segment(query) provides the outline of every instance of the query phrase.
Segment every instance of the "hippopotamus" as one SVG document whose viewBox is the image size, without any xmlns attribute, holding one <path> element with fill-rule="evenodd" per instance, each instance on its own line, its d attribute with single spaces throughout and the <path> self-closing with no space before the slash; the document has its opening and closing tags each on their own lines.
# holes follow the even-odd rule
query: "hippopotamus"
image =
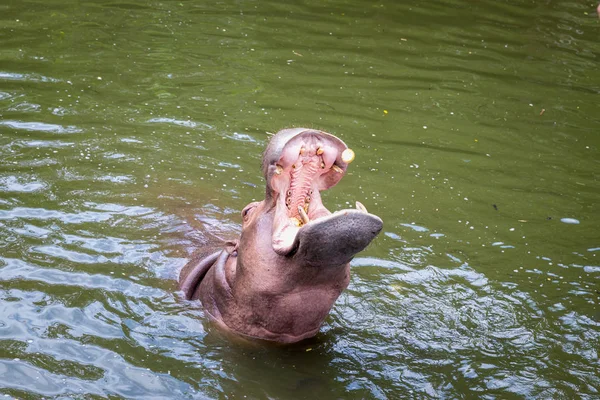
<svg viewBox="0 0 600 400">
<path fill-rule="evenodd" d="M 283 129 L 272 137 L 263 155 L 262 169 L 266 182 L 265 200 L 250 203 L 241 211 L 242 227 L 239 239 L 223 243 L 216 251 L 202 249 L 185 265 L 180 274 L 179 285 L 188 300 L 200 300 L 205 312 L 218 326 L 243 337 L 283 343 L 293 343 L 316 335 L 334 303 L 350 282 L 350 262 L 356 254 L 366 248 L 382 229 L 382 219 L 368 212 L 358 201 L 355 209 L 347 209 L 331 213 L 322 203 L 320 192 L 336 185 L 345 174 L 354 154 L 341 139 L 324 131 L 302 128 Z"/>
</svg>

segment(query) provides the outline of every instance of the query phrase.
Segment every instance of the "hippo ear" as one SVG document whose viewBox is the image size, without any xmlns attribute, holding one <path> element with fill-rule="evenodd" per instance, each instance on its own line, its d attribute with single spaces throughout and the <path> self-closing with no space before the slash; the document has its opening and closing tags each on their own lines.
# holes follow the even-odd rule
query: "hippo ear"
<svg viewBox="0 0 600 400">
<path fill-rule="evenodd" d="M 260 203 L 261 202 L 253 202 L 249 204 L 248 204 L 241 212 L 242 219 L 244 223 L 248 221 L 251 216 L 251 215 L 256 208 Z"/>
</svg>

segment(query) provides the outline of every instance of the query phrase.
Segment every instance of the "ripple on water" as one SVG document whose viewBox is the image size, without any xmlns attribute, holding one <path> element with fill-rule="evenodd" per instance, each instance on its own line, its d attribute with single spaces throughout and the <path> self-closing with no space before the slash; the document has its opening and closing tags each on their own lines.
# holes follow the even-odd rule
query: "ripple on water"
<svg viewBox="0 0 600 400">
<path fill-rule="evenodd" d="M 58 140 L 24 140 L 20 141 L 15 141 L 14 143 L 21 146 L 25 147 L 42 148 L 54 148 L 69 147 L 74 145 L 74 142 L 66 142 Z"/>
<path fill-rule="evenodd" d="M 99 211 L 83 211 L 70 213 L 65 211 L 51 210 L 42 208 L 18 207 L 6 210 L 0 210 L 0 220 L 24 219 L 25 220 L 50 220 L 54 219 L 69 224 L 77 224 L 91 222 L 105 222 L 116 216 L 124 216 L 137 217 L 146 216 L 150 218 L 156 219 L 160 218 L 161 214 L 156 212 L 151 208 L 140 206 L 125 206 L 108 203 L 104 204 L 86 203 L 86 207 L 98 210 Z"/>
<path fill-rule="evenodd" d="M 188 120 L 180 120 L 173 118 L 160 117 L 162 118 L 153 118 L 148 120 L 149 123 L 160 123 L 171 124 L 184 127 L 193 128 L 198 128 L 210 130 L 214 129 L 214 127 L 210 125 L 205 123 Z"/>
<path fill-rule="evenodd" d="M 406 223 L 405 223 L 400 224 L 400 225 L 411 229 L 418 232 L 426 232 L 430 230 L 424 227 L 420 226 L 419 226 L 413 223 L 410 224 Z"/>
<path fill-rule="evenodd" d="M 0 101 L 2 101 L 9 98 L 13 97 L 13 95 L 11 93 L 5 92 L 0 91 Z"/>
<path fill-rule="evenodd" d="M 17 104 L 13 105 L 7 109 L 8 111 L 19 112 L 38 112 L 41 110 L 41 106 L 39 104 L 35 104 L 27 102 L 22 102 Z"/>
<path fill-rule="evenodd" d="M 13 175 L 9 176 L 0 177 L 0 191 L 9 193 L 12 192 L 16 192 L 29 193 L 42 191 L 48 188 L 48 184 L 42 181 L 38 180 L 33 176 L 28 176 L 23 174 L 17 177 Z"/>
<path fill-rule="evenodd" d="M 51 77 L 47 77 L 39 74 L 28 74 L 16 73 L 0 71 L 0 80 L 20 81 L 39 82 L 46 82 L 57 83 L 62 81 Z"/>
<path fill-rule="evenodd" d="M 100 222 L 109 220 L 112 214 L 101 212 L 85 211 L 77 213 L 70 213 L 62 211 L 39 208 L 21 207 L 16 207 L 9 210 L 0 210 L 0 220 L 11 220 L 15 219 L 34 220 L 50 220 L 52 219 L 59 220 L 64 223 L 73 223 L 77 224 L 89 222 Z"/>
<path fill-rule="evenodd" d="M 72 115 L 77 113 L 74 110 L 63 107 L 56 107 L 52 109 L 52 114 L 62 117 L 69 114 Z"/>
<path fill-rule="evenodd" d="M 6 126 L 13 129 L 37 132 L 44 132 L 64 134 L 69 134 L 83 132 L 80 128 L 73 126 L 65 126 L 54 124 L 39 122 L 27 122 L 11 120 L 4 120 L 0 122 L 0 126 Z"/>
<path fill-rule="evenodd" d="M 365 268 L 372 267 L 378 267 L 387 269 L 391 270 L 404 271 L 414 271 L 414 268 L 402 263 L 397 261 L 381 259 L 373 257 L 356 257 L 351 261 L 351 265 L 352 269 L 363 267 Z"/>
<path fill-rule="evenodd" d="M 0 277 L 0 282 L 8 282 L 12 280 L 23 280 L 51 285 L 58 285 L 62 287 L 70 287 L 74 288 L 81 286 L 91 289 L 95 289 L 110 292 L 121 293 L 128 296 L 133 296 L 153 298 L 162 298 L 166 294 L 162 290 L 142 285 L 126 279 L 112 277 L 107 270 L 107 275 L 99 274 L 90 274 L 82 272 L 72 272 L 49 268 L 42 268 L 24 261 L 4 257 L 0 257 L 0 261 L 5 265 L 1 268 L 2 274 Z"/>
<path fill-rule="evenodd" d="M 98 181 L 108 182 L 120 184 L 123 183 L 130 183 L 135 181 L 135 178 L 131 176 L 121 175 L 115 175 L 110 174 L 106 175 L 103 175 L 95 177 L 94 179 Z"/>
<path fill-rule="evenodd" d="M 105 396 L 111 394 L 127 398 L 146 398 L 149 391 L 162 398 L 191 398 L 195 390 L 182 380 L 171 377 L 169 370 L 175 359 L 193 361 L 196 357 L 197 340 L 204 335 L 198 312 L 188 310 L 173 299 L 171 294 L 155 288 L 111 276 L 71 272 L 39 267 L 21 260 L 2 257 L 0 261 L 0 310 L 3 317 L 0 327 L 0 342 L 6 350 L 9 341 L 11 360 L 0 361 L 0 374 L 3 387 L 48 395 L 61 395 L 81 391 Z M 99 240 L 91 243 L 93 248 L 113 252 L 117 250 L 119 241 L 103 242 Z M 153 370 L 135 366 L 149 362 L 156 366 Z M 132 348 L 127 360 L 121 355 L 124 348 Z M 15 286 L 34 288 L 30 291 L 11 289 Z M 27 286 L 18 283 L 26 280 Z M 78 240 L 70 235 L 69 240 Z"/>
<path fill-rule="evenodd" d="M 107 393 L 126 398 L 139 399 L 148 399 L 147 393 L 151 393 L 155 396 L 165 398 L 194 398 L 189 394 L 194 391 L 189 385 L 172 377 L 166 373 L 156 373 L 144 368 L 132 366 L 116 352 L 98 351 L 90 351 L 90 346 L 73 343 L 69 343 L 71 350 L 64 355 L 73 355 L 73 347 L 78 345 L 87 347 L 83 352 L 89 359 L 82 362 L 70 362 L 71 367 L 62 374 L 48 371 L 45 365 L 65 364 L 65 357 L 55 353 L 47 356 L 43 367 L 18 359 L 0 361 L 0 374 L 3 378 L 3 387 L 30 392 L 35 392 L 45 396 L 54 396 L 71 395 L 75 393 L 95 394 L 100 397 L 105 397 Z M 39 348 L 38 354 L 45 354 L 44 349 Z M 52 347 L 60 347 L 53 340 Z M 82 374 L 82 378 L 74 377 L 77 373 Z M 93 360 L 92 366 L 89 360 Z"/>
<path fill-rule="evenodd" d="M 243 133 L 234 132 L 233 134 L 229 135 L 225 135 L 225 137 L 229 138 L 236 141 L 247 142 L 253 143 L 256 144 L 262 144 L 261 142 L 250 135 L 249 134 Z"/>
<path fill-rule="evenodd" d="M 46 239 L 52 232 L 52 230 L 40 227 L 30 224 L 23 224 L 21 228 L 15 227 L 11 228 L 13 232 L 26 237 L 41 239 Z"/>
<path fill-rule="evenodd" d="M 491 287 L 487 277 L 464 264 L 456 268 L 447 269 L 431 266 L 422 269 L 410 268 L 399 269 L 393 268 L 380 269 L 378 274 L 366 266 L 367 260 L 358 259 L 353 265 L 353 280 L 333 312 L 332 327 L 342 325 L 346 335 L 349 330 L 351 335 L 336 344 L 336 357 L 344 359 L 344 363 L 354 365 L 356 373 L 364 379 L 374 383 L 385 377 L 387 382 L 395 382 L 396 388 L 405 392 L 409 390 L 422 391 L 436 397 L 452 396 L 452 386 L 442 387 L 436 385 L 436 374 L 447 368 L 455 368 L 461 379 L 468 381 L 469 387 L 476 391 L 489 390 L 496 386 L 519 395 L 530 396 L 547 389 L 546 381 L 528 369 L 534 363 L 543 363 L 547 349 L 537 330 L 539 310 L 527 293 L 505 288 L 501 291 Z M 506 354 L 520 354 L 521 363 L 528 368 L 520 370 Z"/>
</svg>

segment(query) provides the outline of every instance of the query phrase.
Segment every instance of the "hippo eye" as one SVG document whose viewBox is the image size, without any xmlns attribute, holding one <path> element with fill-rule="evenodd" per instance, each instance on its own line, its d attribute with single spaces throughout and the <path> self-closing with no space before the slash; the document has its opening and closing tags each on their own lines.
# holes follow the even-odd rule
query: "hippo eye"
<svg viewBox="0 0 600 400">
<path fill-rule="evenodd" d="M 247 219 L 252 211 L 256 206 L 256 204 L 255 203 L 251 203 L 242 210 L 241 214 L 244 221 Z"/>
</svg>

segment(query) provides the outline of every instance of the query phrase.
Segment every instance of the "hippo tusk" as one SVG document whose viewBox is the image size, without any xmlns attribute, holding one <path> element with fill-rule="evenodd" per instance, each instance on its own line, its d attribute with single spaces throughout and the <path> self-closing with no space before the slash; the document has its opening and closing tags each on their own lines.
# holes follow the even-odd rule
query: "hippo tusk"
<svg viewBox="0 0 600 400">
<path fill-rule="evenodd" d="M 361 202 L 357 201 L 356 202 L 356 209 L 365 213 L 369 213 L 368 212 L 366 208 Z"/>
<path fill-rule="evenodd" d="M 306 212 L 303 207 L 299 205 L 298 208 L 299 215 L 300 215 L 304 224 L 306 224 L 310 222 L 310 220 Z"/>
</svg>

